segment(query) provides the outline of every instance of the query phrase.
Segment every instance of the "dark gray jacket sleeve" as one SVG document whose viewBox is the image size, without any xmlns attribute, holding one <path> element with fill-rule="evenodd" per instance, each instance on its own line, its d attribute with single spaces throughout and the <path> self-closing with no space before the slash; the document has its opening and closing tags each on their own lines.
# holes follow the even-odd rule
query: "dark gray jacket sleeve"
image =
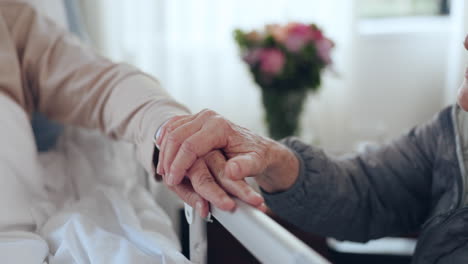
<svg viewBox="0 0 468 264">
<path fill-rule="evenodd" d="M 431 204 L 432 173 L 440 136 L 453 133 L 441 133 L 447 129 L 453 131 L 453 125 L 450 116 L 450 108 L 439 113 L 431 122 L 418 126 L 390 143 L 355 155 L 341 158 L 332 158 L 319 149 L 305 144 L 295 138 L 287 138 L 282 142 L 295 152 L 300 162 L 300 174 L 294 185 L 286 191 L 273 194 L 263 193 L 268 206 L 279 216 L 305 230 L 318 234 L 334 237 L 341 240 L 364 241 L 381 237 L 417 231 L 428 215 Z M 455 145 L 446 147 L 455 149 Z M 448 144 L 455 144 L 452 139 Z"/>
</svg>

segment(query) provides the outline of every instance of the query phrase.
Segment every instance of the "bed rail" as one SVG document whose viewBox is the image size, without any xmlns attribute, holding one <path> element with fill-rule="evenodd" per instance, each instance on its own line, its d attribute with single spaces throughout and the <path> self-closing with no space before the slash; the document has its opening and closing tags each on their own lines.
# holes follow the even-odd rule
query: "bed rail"
<svg viewBox="0 0 468 264">
<path fill-rule="evenodd" d="M 259 260 L 263 263 L 317 264 L 329 264 L 329 262 L 285 229 L 265 214 L 237 199 L 235 199 L 237 206 L 233 212 L 226 212 L 213 207 L 210 213 Z M 193 213 L 195 212 L 190 206 L 185 205 L 186 218 L 190 225 L 190 258 L 193 263 L 206 264 L 207 258 L 207 247 L 206 222 L 199 216 Z"/>
</svg>

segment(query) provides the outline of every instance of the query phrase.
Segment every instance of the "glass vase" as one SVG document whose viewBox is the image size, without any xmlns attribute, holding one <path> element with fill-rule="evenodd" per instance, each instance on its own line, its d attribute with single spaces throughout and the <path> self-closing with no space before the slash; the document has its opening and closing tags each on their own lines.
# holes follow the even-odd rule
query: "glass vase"
<svg viewBox="0 0 468 264">
<path fill-rule="evenodd" d="M 265 117 L 268 127 L 268 131 L 271 138 L 278 140 L 288 136 L 297 135 L 299 127 L 300 116 L 302 112 L 304 103 L 306 99 L 308 90 L 304 89 L 288 89 L 280 90 L 282 89 L 272 90 L 262 89 L 262 100 L 265 111 Z"/>
</svg>

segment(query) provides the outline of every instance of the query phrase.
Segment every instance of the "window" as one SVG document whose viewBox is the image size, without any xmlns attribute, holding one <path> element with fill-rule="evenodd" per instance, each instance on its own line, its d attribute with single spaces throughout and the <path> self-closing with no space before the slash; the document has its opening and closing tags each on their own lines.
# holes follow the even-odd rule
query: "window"
<svg viewBox="0 0 468 264">
<path fill-rule="evenodd" d="M 359 17 L 366 18 L 384 17 L 407 16 L 424 16 L 445 15 L 449 14 L 450 0 L 358 0 L 358 13 Z"/>
</svg>

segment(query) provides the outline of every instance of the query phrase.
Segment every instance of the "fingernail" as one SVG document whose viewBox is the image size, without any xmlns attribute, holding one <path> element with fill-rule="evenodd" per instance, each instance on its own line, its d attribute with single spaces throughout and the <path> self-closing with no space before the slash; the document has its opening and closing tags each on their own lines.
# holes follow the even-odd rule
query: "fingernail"
<svg viewBox="0 0 468 264">
<path fill-rule="evenodd" d="M 225 205 L 227 209 L 231 209 L 234 205 L 235 207 L 235 204 L 232 199 L 231 199 L 228 197 L 224 197 L 223 199 L 222 197 L 221 203 Z"/>
<path fill-rule="evenodd" d="M 202 214 L 202 208 L 203 206 L 201 202 L 196 202 L 196 209 L 201 216 Z"/>
<path fill-rule="evenodd" d="M 222 203 L 227 203 L 231 202 L 231 199 L 227 197 L 223 197 L 222 199 Z"/>
<path fill-rule="evenodd" d="M 175 185 L 175 181 L 173 176 L 170 172 L 167 176 L 167 183 L 172 186 Z"/>
<path fill-rule="evenodd" d="M 263 197 L 258 193 L 254 191 L 251 191 L 250 193 L 250 197 L 253 199 L 259 199 L 259 198 L 263 200 Z"/>
</svg>

